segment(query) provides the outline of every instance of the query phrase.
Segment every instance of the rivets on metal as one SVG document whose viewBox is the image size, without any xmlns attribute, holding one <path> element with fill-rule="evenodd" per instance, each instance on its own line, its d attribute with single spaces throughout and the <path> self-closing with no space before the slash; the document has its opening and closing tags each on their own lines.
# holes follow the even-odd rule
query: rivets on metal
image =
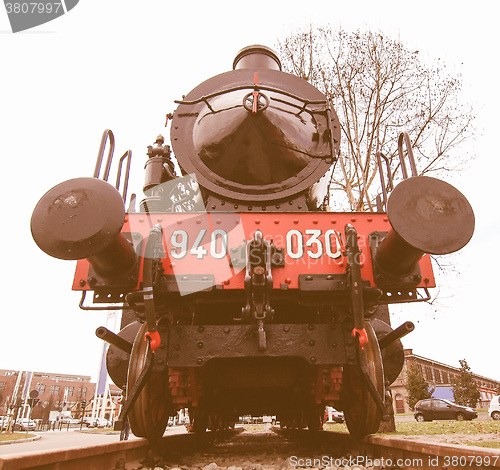
<svg viewBox="0 0 500 470">
<path fill-rule="evenodd" d="M 223 330 L 226 334 L 230 332 L 230 327 L 226 326 L 225 326 Z"/>
<path fill-rule="evenodd" d="M 316 362 L 316 358 L 315 357 L 311 357 L 310 360 L 311 363 L 315 363 Z"/>
<path fill-rule="evenodd" d="M 312 347 L 315 346 L 316 342 L 315 344 L 315 340 L 310 340 L 308 344 Z"/>
<path fill-rule="evenodd" d="M 331 223 L 334 224 L 338 223 L 337 222 L 337 220 L 335 219 L 331 219 Z"/>
<path fill-rule="evenodd" d="M 140 223 L 143 223 L 145 219 L 142 217 L 140 217 L 139 220 Z"/>
<path fill-rule="evenodd" d="M 286 325 L 283 327 L 283 331 L 285 332 L 289 332 L 290 330 L 290 326 Z"/>
<path fill-rule="evenodd" d="M 198 349 L 202 349 L 204 345 L 203 342 L 202 343 L 201 341 L 197 343 L 197 347 Z"/>
<path fill-rule="evenodd" d="M 356 217 L 351 217 L 351 222 L 356 222 Z"/>
<path fill-rule="evenodd" d="M 275 219 L 274 222 L 274 224 L 279 224 L 280 222 L 280 220 L 279 219 Z"/>
<path fill-rule="evenodd" d="M 198 358 L 196 362 L 197 362 L 198 365 L 201 365 L 203 363 L 203 359 L 199 358 Z"/>
<path fill-rule="evenodd" d="M 308 327 L 309 331 L 310 329 L 311 331 L 315 329 L 315 325 L 313 324 L 309 324 Z"/>
<path fill-rule="evenodd" d="M 259 225 L 260 223 L 260 219 L 255 219 L 255 224 Z"/>
<path fill-rule="evenodd" d="M 298 219 L 294 219 L 293 223 L 296 224 L 300 223 L 299 222 L 299 220 Z"/>
<path fill-rule="evenodd" d="M 292 281 L 291 278 L 286 278 L 285 281 L 286 284 L 290 285 Z"/>
<path fill-rule="evenodd" d="M 198 326 L 198 329 L 197 329 L 199 333 L 203 333 L 205 330 L 204 326 L 200 326 L 202 325 Z"/>
<path fill-rule="evenodd" d="M 318 224 L 318 220 L 317 219 L 313 219 L 313 224 Z"/>
</svg>

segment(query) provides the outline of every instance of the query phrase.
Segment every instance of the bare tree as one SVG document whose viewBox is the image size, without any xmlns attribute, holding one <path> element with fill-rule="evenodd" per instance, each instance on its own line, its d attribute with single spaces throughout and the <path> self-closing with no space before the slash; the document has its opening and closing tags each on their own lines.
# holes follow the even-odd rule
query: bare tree
<svg viewBox="0 0 500 470">
<path fill-rule="evenodd" d="M 380 152 L 386 156 L 393 174 L 398 170 L 399 161 L 397 149 L 398 136 L 403 131 L 408 131 L 419 170 L 419 175 L 460 168 L 461 159 L 452 156 L 453 150 L 471 136 L 471 124 L 474 118 L 470 108 L 460 103 L 461 76 L 449 76 L 440 60 L 432 67 L 425 67 L 419 59 L 419 51 L 409 51 L 398 41 L 370 31 L 350 33 L 324 28 L 312 28 L 308 31 L 295 33 L 277 44 L 285 70 L 307 80 L 324 92 L 332 102 L 339 116 L 342 132 L 341 153 L 331 180 L 330 193 L 333 197 L 329 204 L 340 209 L 345 203 L 346 197 L 351 210 L 357 211 L 374 210 L 375 193 L 380 192 L 376 154 Z"/>
</svg>

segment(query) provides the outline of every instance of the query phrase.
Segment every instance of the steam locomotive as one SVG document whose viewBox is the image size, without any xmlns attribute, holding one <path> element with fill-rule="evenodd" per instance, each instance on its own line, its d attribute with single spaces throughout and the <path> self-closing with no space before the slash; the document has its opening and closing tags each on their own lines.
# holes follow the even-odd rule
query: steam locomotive
<svg viewBox="0 0 500 470">
<path fill-rule="evenodd" d="M 400 338 L 414 328 L 410 321 L 392 331 L 388 318 L 388 304 L 425 301 L 435 283 L 429 254 L 448 254 L 465 246 L 474 231 L 474 216 L 468 201 L 458 190 L 438 179 L 417 175 L 407 135 L 400 136 L 400 150 L 405 142 L 413 176 L 404 178 L 389 195 L 384 190 L 378 212 L 329 212 L 323 203 L 331 170 L 338 158 L 341 129 L 337 114 L 323 93 L 304 80 L 281 71 L 281 62 L 272 50 L 261 45 L 243 48 L 234 59 L 233 70 L 206 80 L 184 97 L 173 114 L 166 117 L 171 121 L 171 149 L 160 135 L 149 148 L 145 171 L 144 197 L 137 210 L 134 195 L 126 212 L 125 208 L 131 152 L 127 152 L 119 161 L 116 185 L 108 184 L 115 139 L 108 129 L 103 136 L 93 177 L 68 180 L 49 190 L 36 205 L 30 227 L 38 247 L 55 258 L 78 260 L 72 289 L 82 291 L 82 309 L 123 308 L 122 330 L 116 334 L 101 326 L 95 333 L 110 344 L 107 355 L 108 375 L 127 393 L 117 425 L 118 429 L 128 418 L 133 434 L 153 439 L 163 435 L 169 417 L 180 408 L 189 408 L 191 432 L 230 427 L 241 415 L 276 415 L 282 427 L 320 429 L 326 404 L 343 411 L 350 434 L 360 438 L 377 430 L 382 419 L 388 419 L 387 388 L 401 372 L 404 357 Z M 85 294 L 93 291 L 93 306 L 85 306 Z M 99 178 L 106 146 L 108 154 L 103 176 Z M 181 174 L 172 160 L 172 149 Z"/>
</svg>

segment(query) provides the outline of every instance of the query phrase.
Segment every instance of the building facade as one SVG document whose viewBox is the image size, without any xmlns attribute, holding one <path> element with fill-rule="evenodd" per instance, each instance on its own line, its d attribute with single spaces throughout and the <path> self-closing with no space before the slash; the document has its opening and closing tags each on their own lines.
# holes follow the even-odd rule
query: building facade
<svg viewBox="0 0 500 470">
<path fill-rule="evenodd" d="M 412 412 L 408 405 L 407 401 L 408 393 L 406 389 L 407 372 L 414 362 L 421 371 L 425 379 L 431 388 L 435 388 L 433 395 L 434 398 L 444 398 L 453 401 L 453 393 L 452 378 L 458 378 L 460 372 L 459 368 L 450 366 L 431 359 L 420 356 L 413 353 L 412 349 L 404 349 L 405 359 L 402 371 L 394 383 L 390 386 L 393 399 L 393 404 L 395 413 L 405 413 Z M 493 396 L 497 394 L 497 390 L 500 385 L 499 381 L 474 374 L 474 379 L 477 383 L 480 394 L 480 400 L 477 405 L 478 408 L 487 408 Z"/>
<path fill-rule="evenodd" d="M 95 411 L 94 401 L 96 388 L 96 383 L 91 382 L 91 377 L 87 376 L 28 371 L 19 371 L 0 369 L 0 415 L 6 415 L 17 409 L 19 417 L 28 417 L 31 410 L 31 418 L 45 420 L 49 419 L 50 412 L 55 411 L 70 413 L 75 419 L 84 416 L 92 416 Z M 117 416 L 119 408 L 118 403 L 121 392 L 114 384 L 110 384 L 105 399 L 98 397 L 100 411 L 105 406 L 105 412 L 110 420 Z M 36 398 L 37 402 L 30 402 L 30 393 Z M 38 394 L 32 394 L 36 389 Z"/>
</svg>

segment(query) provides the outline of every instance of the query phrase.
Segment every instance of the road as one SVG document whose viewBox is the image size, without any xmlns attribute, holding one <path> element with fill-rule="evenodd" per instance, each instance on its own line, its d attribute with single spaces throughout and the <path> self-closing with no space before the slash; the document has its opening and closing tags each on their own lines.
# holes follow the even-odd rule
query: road
<svg viewBox="0 0 500 470">
<path fill-rule="evenodd" d="M 415 422 L 415 418 L 414 418 L 413 414 L 409 415 L 396 415 L 395 417 L 395 421 L 396 423 L 407 422 Z M 481 420 L 479 421 L 487 420 L 491 420 L 491 419 L 486 411 L 482 411 L 478 412 L 478 417 L 474 420 Z"/>
<path fill-rule="evenodd" d="M 67 449 L 85 446 L 91 446 L 101 444 L 107 444 L 119 441 L 119 433 L 107 434 L 102 432 L 98 433 L 81 432 L 77 429 L 71 430 L 35 432 L 42 438 L 36 441 L 20 442 L 0 446 L 0 457 L 8 455 L 32 453 L 36 453 L 50 450 Z M 167 428 L 166 434 L 175 434 L 187 432 L 184 426 L 174 426 Z M 130 434 L 129 440 L 138 438 Z"/>
</svg>

